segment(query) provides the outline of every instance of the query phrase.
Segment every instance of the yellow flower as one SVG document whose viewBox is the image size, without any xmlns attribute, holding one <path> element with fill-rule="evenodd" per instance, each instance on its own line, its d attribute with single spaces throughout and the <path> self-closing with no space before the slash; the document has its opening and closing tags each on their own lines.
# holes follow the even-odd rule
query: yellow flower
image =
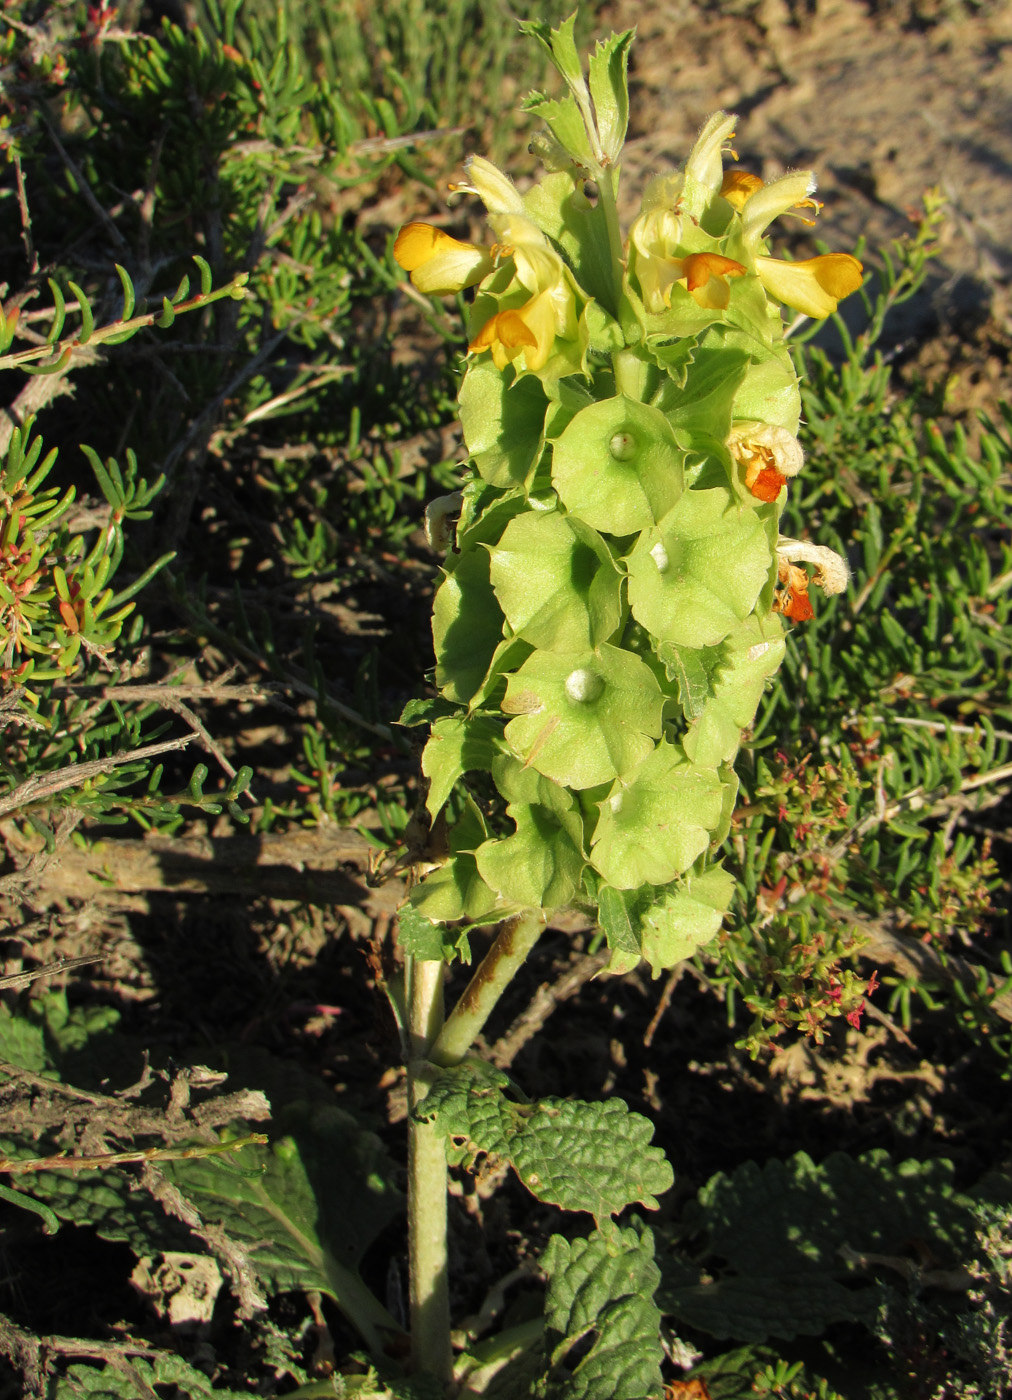
<svg viewBox="0 0 1012 1400">
<path fill-rule="evenodd" d="M 500 370 L 523 354 L 527 370 L 536 372 L 545 366 L 557 338 L 574 342 L 578 335 L 575 290 L 564 262 L 533 223 L 519 215 L 489 216 L 504 244 L 499 245 L 500 255 L 512 255 L 516 270 L 516 281 L 532 296 L 523 306 L 500 311 L 490 319 L 468 347 L 473 354 L 490 349 L 495 366 Z"/>
<path fill-rule="evenodd" d="M 731 169 L 725 172 L 720 189 L 721 194 L 737 211 L 741 211 L 746 201 L 755 193 L 762 188 L 764 183 L 761 178 L 748 172 Z"/>
<path fill-rule="evenodd" d="M 681 261 L 673 256 L 681 238 L 681 220 L 672 208 L 655 207 L 646 210 L 637 217 L 630 230 L 630 271 L 634 272 L 647 313 L 659 314 L 670 306 L 671 287 L 680 275 Z"/>
<path fill-rule="evenodd" d="M 556 336 L 556 313 L 550 289 L 537 294 L 522 307 L 499 312 L 488 321 L 468 348 L 474 354 L 490 349 L 494 365 L 501 371 L 522 353 L 528 370 L 536 372 L 544 367 L 552 350 Z"/>
<path fill-rule="evenodd" d="M 814 199 L 815 181 L 811 171 L 793 171 L 766 184 L 757 177 L 735 172 L 741 182 L 756 182 L 750 193 L 746 194 L 736 206 L 741 214 L 743 238 L 747 247 L 754 252 L 761 252 L 761 239 L 768 225 L 776 218 L 796 210 L 811 209 L 817 213 L 821 205 Z M 799 215 L 806 223 L 814 222 Z"/>
<path fill-rule="evenodd" d="M 410 274 L 410 280 L 418 290 L 428 295 L 451 295 L 482 280 L 493 268 L 493 259 L 489 249 L 454 238 L 435 226 L 422 222 L 413 222 L 403 227 L 398 234 L 392 251 L 399 265 Z"/>
<path fill-rule="evenodd" d="M 457 192 L 475 193 L 483 200 L 489 215 L 510 214 L 524 214 L 523 199 L 509 177 L 484 157 L 472 155 L 464 162 L 468 180 L 451 187 Z"/>
<path fill-rule="evenodd" d="M 733 138 L 737 117 L 718 111 L 710 117 L 701 131 L 688 157 L 685 168 L 685 180 L 687 189 L 697 183 L 710 193 L 715 193 L 720 190 L 723 172 L 723 155 L 728 141 Z"/>
<path fill-rule="evenodd" d="M 837 310 L 838 302 L 859 288 L 863 279 L 863 266 L 857 258 L 845 253 L 835 253 L 792 262 L 758 255 L 755 259 L 755 269 L 764 287 L 774 298 L 812 318 L 824 319 Z"/>
<path fill-rule="evenodd" d="M 744 265 L 730 258 L 718 254 L 705 252 L 690 255 L 681 261 L 681 275 L 678 279 L 687 289 L 697 304 L 706 309 L 726 309 L 730 299 L 730 286 L 726 278 L 745 275 L 748 270 Z"/>
</svg>

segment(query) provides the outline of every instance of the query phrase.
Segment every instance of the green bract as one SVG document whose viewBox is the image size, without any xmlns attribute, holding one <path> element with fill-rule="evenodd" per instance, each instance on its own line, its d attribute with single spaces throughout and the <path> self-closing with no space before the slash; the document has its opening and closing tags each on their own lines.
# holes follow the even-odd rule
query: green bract
<svg viewBox="0 0 1012 1400">
<path fill-rule="evenodd" d="M 460 416 L 469 458 L 457 526 L 434 607 L 435 683 L 458 715 L 437 720 L 423 762 L 432 817 L 446 810 L 450 856 L 412 892 L 416 908 L 435 921 L 488 919 L 496 912 L 596 906 L 618 971 L 645 957 L 656 974 L 716 934 L 734 886 L 717 862 L 738 792 L 733 764 L 762 694 L 785 654 L 780 611 L 797 620 L 808 615 L 807 575 L 790 560 L 816 557 L 793 541 L 777 552 L 785 489 L 804 461 L 796 439 L 801 400 L 775 294 L 811 315 L 825 315 L 860 282 L 860 263 L 843 253 L 790 264 L 771 258 L 765 229 L 778 216 L 813 203 L 811 176 L 799 171 L 769 185 L 724 167 L 735 119 L 718 112 L 704 127 L 681 172 L 654 177 L 626 234 L 618 226 L 618 183 L 628 108 L 625 73 L 630 34 L 612 36 L 593 56 L 585 78 L 569 20 L 558 29 L 525 26 L 551 55 L 567 89 L 560 100 L 534 94 L 527 105 L 549 128 L 533 144 L 547 171 L 525 194 L 484 158 L 471 157 L 462 189 L 484 201 L 493 237 L 488 246 L 460 245 L 432 226 L 412 225 L 400 235 L 398 257 L 425 291 L 429 257 L 466 268 L 460 286 L 478 283 L 469 315 L 469 357 L 459 393 Z"/>
</svg>

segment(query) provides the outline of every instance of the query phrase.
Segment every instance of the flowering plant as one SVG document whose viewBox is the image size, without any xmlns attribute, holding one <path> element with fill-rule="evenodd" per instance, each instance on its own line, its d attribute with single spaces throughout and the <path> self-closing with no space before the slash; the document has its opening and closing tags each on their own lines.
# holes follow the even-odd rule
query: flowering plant
<svg viewBox="0 0 1012 1400">
<path fill-rule="evenodd" d="M 568 90 L 560 100 L 534 93 L 526 105 L 548 128 L 534 144 L 547 170 L 526 194 L 485 158 L 472 156 L 459 191 L 481 198 L 495 239 L 486 246 L 460 241 L 428 223 L 403 227 L 393 252 L 420 292 L 445 296 L 475 286 L 459 411 L 470 462 L 462 490 L 430 506 L 431 537 L 448 548 L 433 615 L 438 700 L 410 706 L 404 722 L 432 722 L 423 760 L 434 854 L 401 919 L 412 1029 L 412 1259 L 415 1364 L 445 1378 L 450 1372 L 443 1247 L 447 1137 L 507 1156 L 536 1196 L 595 1214 L 594 1249 L 641 1256 L 650 1232 L 621 1232 L 608 1217 L 635 1201 L 650 1206 L 671 1175 L 656 1149 L 644 1148 L 635 1114 L 609 1136 L 607 1165 L 615 1187 L 599 1200 L 528 1175 L 504 1125 L 489 1137 L 488 1104 L 507 1119 L 506 1086 L 461 1063 L 498 997 L 554 912 L 574 905 L 593 913 L 609 941 L 609 972 L 623 973 L 645 958 L 656 976 L 716 935 L 735 885 L 718 858 L 736 802 L 735 756 L 763 692 L 785 653 L 783 621 L 811 617 L 808 570 L 827 593 L 846 587 L 847 565 L 829 549 L 778 535 L 789 480 L 801 470 L 798 379 L 785 343 L 781 303 L 809 317 L 827 317 L 862 281 L 862 264 L 843 252 L 792 263 L 770 256 L 765 233 L 777 216 L 816 212 L 811 173 L 795 171 L 769 183 L 725 166 L 736 118 L 719 112 L 705 124 L 681 172 L 651 179 L 626 239 L 619 228 L 619 165 L 628 119 L 626 69 L 631 31 L 598 44 L 585 77 L 569 20 L 554 31 L 536 22 L 521 27 L 546 47 Z M 467 949 L 467 931 L 485 923 L 503 926 L 457 1009 L 442 1023 L 442 968 Z M 555 1153 L 574 1152 L 572 1133 L 591 1133 L 598 1105 L 566 1105 L 571 1121 L 556 1121 Z M 559 1245 L 548 1303 L 579 1266 Z M 655 1394 L 658 1372 L 650 1377 L 614 1394 Z"/>
</svg>

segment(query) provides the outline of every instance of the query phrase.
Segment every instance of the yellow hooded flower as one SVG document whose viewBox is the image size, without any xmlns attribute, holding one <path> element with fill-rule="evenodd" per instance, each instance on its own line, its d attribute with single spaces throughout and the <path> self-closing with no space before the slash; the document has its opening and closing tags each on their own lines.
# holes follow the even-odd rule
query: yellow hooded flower
<svg viewBox="0 0 1012 1400">
<path fill-rule="evenodd" d="M 718 111 L 708 119 L 691 150 L 685 166 L 685 181 L 687 189 L 696 183 L 711 193 L 719 193 L 723 176 L 723 154 L 734 134 L 737 117 Z"/>
<path fill-rule="evenodd" d="M 724 174 L 719 194 L 739 212 L 750 197 L 763 187 L 764 183 L 761 178 L 751 173 L 730 168 Z"/>
<path fill-rule="evenodd" d="M 652 314 L 659 314 L 670 306 L 671 287 L 680 277 L 681 261 L 673 256 L 681 238 L 681 220 L 672 208 L 655 207 L 646 210 L 637 217 L 630 229 L 630 269 L 635 275 L 645 309 Z"/>
<path fill-rule="evenodd" d="M 480 197 L 490 215 L 513 214 L 524 214 L 523 199 L 509 177 L 491 162 L 479 155 L 472 155 L 465 162 L 467 180 L 450 187 L 456 192 L 473 193 Z"/>
<path fill-rule="evenodd" d="M 536 295 L 522 307 L 499 312 L 488 321 L 468 348 L 474 354 L 490 349 L 494 365 L 501 371 L 520 355 L 524 353 L 526 369 L 535 372 L 543 368 L 551 353 L 556 337 L 556 313 L 550 289 Z"/>
<path fill-rule="evenodd" d="M 489 215 L 501 241 L 499 255 L 512 255 L 515 266 L 517 283 L 533 295 L 522 307 L 501 310 L 488 321 L 469 346 L 472 353 L 489 350 L 497 368 L 501 370 L 523 353 L 527 370 L 537 371 L 543 368 L 552 352 L 556 337 L 574 342 L 578 334 L 575 291 L 563 260 L 533 222 L 518 214 Z"/>
<path fill-rule="evenodd" d="M 393 249 L 395 260 L 410 276 L 410 280 L 418 290 L 428 295 L 448 296 L 479 282 L 494 268 L 490 249 L 456 239 L 435 226 L 422 222 L 406 224 L 398 233 Z"/>
<path fill-rule="evenodd" d="M 786 305 L 812 318 L 824 319 L 837 310 L 838 302 L 859 288 L 863 280 L 863 265 L 856 257 L 841 252 L 792 262 L 758 255 L 755 259 L 755 269 L 763 285 L 772 296 Z"/>
<path fill-rule="evenodd" d="M 726 309 L 730 300 L 730 287 L 727 278 L 745 275 L 748 270 L 744 265 L 730 258 L 714 253 L 703 252 L 690 255 L 681 261 L 681 276 L 677 279 L 689 292 L 698 305 L 707 309 Z"/>
</svg>

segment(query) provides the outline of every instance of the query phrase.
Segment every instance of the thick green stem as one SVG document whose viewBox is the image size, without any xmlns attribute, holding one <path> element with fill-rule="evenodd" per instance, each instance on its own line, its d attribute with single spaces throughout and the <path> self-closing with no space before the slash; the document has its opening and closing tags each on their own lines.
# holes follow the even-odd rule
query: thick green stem
<svg viewBox="0 0 1012 1400">
<path fill-rule="evenodd" d="M 544 917 L 540 910 L 530 910 L 506 922 L 477 970 L 429 1052 L 429 1058 L 434 1064 L 445 1067 L 459 1063 L 469 1051 L 499 999 L 538 940 L 545 927 Z"/>
<path fill-rule="evenodd" d="M 409 1106 L 408 1205 L 411 1333 L 413 1367 L 417 1371 L 427 1372 L 446 1383 L 453 1379 L 447 1261 L 447 1170 L 444 1136 L 433 1123 L 417 1122 L 413 1112 L 423 1102 L 428 1086 L 426 1070 L 443 1023 L 443 987 L 445 971 L 444 963 L 409 958 L 407 967 L 411 1056 L 408 1067 Z"/>
<path fill-rule="evenodd" d="M 624 249 L 617 203 L 619 167 L 604 168 L 599 172 L 597 180 L 599 205 L 603 211 L 608 238 L 613 290 L 612 299 L 613 305 L 609 307 L 613 315 L 618 315 L 621 301 L 624 269 L 623 258 Z"/>
</svg>

